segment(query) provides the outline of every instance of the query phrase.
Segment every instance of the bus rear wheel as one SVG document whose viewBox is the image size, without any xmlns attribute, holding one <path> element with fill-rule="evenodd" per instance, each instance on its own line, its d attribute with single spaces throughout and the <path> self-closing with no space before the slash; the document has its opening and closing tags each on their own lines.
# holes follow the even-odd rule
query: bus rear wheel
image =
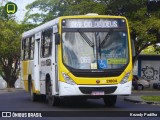
<svg viewBox="0 0 160 120">
<path fill-rule="evenodd" d="M 33 92 L 33 88 L 32 83 L 31 81 L 29 85 L 31 86 L 29 88 L 31 89 L 29 89 L 31 102 L 32 101 L 34 102 L 38 100 L 38 95 L 37 95 Z"/>
<path fill-rule="evenodd" d="M 52 87 L 50 79 L 46 84 L 46 91 L 48 104 L 51 106 L 56 106 L 60 104 L 60 98 L 57 97 L 52 95 Z"/>
<path fill-rule="evenodd" d="M 114 106 L 116 104 L 117 96 L 118 95 L 111 95 L 107 96 L 104 96 L 103 99 L 106 106 Z"/>
</svg>

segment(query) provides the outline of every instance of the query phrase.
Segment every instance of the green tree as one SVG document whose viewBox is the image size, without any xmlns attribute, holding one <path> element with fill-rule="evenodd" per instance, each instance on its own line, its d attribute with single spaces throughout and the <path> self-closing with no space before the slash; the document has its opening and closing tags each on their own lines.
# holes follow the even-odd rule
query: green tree
<svg viewBox="0 0 160 120">
<path fill-rule="evenodd" d="M 21 32 L 19 30 L 21 29 L 19 24 L 18 24 L 14 21 L 13 20 L 3 21 L 0 20 L 0 26 L 1 30 L 0 35 L 0 59 L 1 71 L 0 73 L 2 77 L 7 83 L 7 87 L 14 87 L 15 81 L 17 80 L 19 73 L 19 69 L 20 51 L 20 40 Z"/>
<path fill-rule="evenodd" d="M 56 17 L 64 15 L 72 15 L 83 14 L 83 15 L 88 13 L 92 13 L 105 14 L 106 8 L 107 7 L 103 4 L 99 2 L 96 1 L 98 0 L 44 0 L 37 0 L 32 3 L 26 6 L 26 7 L 28 11 L 25 16 L 24 23 L 30 22 L 37 23 L 43 23 L 55 18 Z M 32 13 L 33 9 L 34 10 L 37 9 L 42 12 L 36 13 Z"/>
<path fill-rule="evenodd" d="M 4 7 L 5 6 L 0 6 L 0 74 L 2 77 L 7 83 L 7 87 L 14 87 L 14 85 L 18 77 L 20 68 L 19 69 L 20 51 L 20 43 L 21 35 L 22 31 L 27 30 L 28 27 L 25 28 L 26 25 L 22 25 L 18 24 L 15 20 L 15 15 L 9 15 L 5 12 Z"/>
<path fill-rule="evenodd" d="M 101 15 L 104 15 L 106 10 L 106 6 L 104 4 L 95 2 L 93 0 L 91 1 L 87 0 L 86 2 L 85 0 L 79 3 L 80 4 L 68 5 L 66 10 L 66 12 L 65 10 L 64 15 L 83 15 L 89 13 L 97 13 Z"/>
<path fill-rule="evenodd" d="M 30 23 L 30 22 L 38 24 L 36 23 L 43 23 L 52 19 L 55 17 L 58 17 L 56 16 L 61 15 L 61 12 L 59 11 L 61 2 L 61 0 L 37 0 L 32 3 L 26 6 L 27 11 L 28 10 L 25 16 L 25 18 L 23 22 L 26 23 Z M 32 13 L 33 9 L 34 10 L 37 9 L 39 10 L 37 11 L 42 11 L 37 13 Z"/>
<path fill-rule="evenodd" d="M 154 47 L 155 46 L 148 46 L 146 49 L 142 50 L 141 54 L 153 54 L 151 55 L 155 54 L 154 55 L 160 54 L 160 51 L 156 51 Z"/>
<path fill-rule="evenodd" d="M 19 68 L 20 58 L 20 43 L 22 31 L 23 32 L 33 28 L 37 26 L 35 23 L 34 25 L 29 23 L 25 24 L 24 23 L 18 24 L 15 20 L 15 15 L 8 15 L 4 9 L 4 6 L 1 6 L 2 4 L 0 3 L 0 74 L 2 77 L 7 83 L 7 87 L 14 87 L 14 85 L 19 75 L 20 67 Z"/>
</svg>

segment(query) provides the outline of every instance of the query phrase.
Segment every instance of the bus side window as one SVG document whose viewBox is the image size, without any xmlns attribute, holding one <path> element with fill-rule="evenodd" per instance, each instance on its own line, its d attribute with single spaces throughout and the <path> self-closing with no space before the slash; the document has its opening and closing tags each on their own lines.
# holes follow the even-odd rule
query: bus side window
<svg viewBox="0 0 160 120">
<path fill-rule="evenodd" d="M 24 40 L 26 39 L 22 39 L 21 42 L 21 49 L 24 50 Z"/>
<path fill-rule="evenodd" d="M 34 57 L 34 47 L 35 41 L 34 43 L 34 38 L 33 35 L 30 39 L 30 59 L 33 59 Z"/>
<path fill-rule="evenodd" d="M 33 59 L 34 57 L 34 38 L 32 35 L 32 37 L 24 39 L 23 44 L 23 60 Z"/>
<path fill-rule="evenodd" d="M 41 57 L 45 58 L 43 57 L 49 57 L 51 55 L 52 43 L 52 28 L 50 29 L 45 30 L 42 34 L 41 50 Z"/>
<path fill-rule="evenodd" d="M 26 56 L 25 58 L 26 50 L 26 39 L 24 39 L 23 44 L 23 60 L 25 60 Z"/>
<path fill-rule="evenodd" d="M 42 32 L 42 36 L 41 45 L 41 57 L 44 57 L 44 52 L 45 48 L 44 50 L 45 45 L 44 47 L 45 43 L 44 45 L 45 40 L 44 39 L 45 34 L 46 33 Z"/>
<path fill-rule="evenodd" d="M 24 48 L 24 60 L 30 59 L 29 58 L 29 40 L 30 42 L 29 38 L 27 38 L 25 39 Z"/>
<path fill-rule="evenodd" d="M 22 39 L 21 42 L 21 60 L 25 59 L 24 58 L 24 47 L 25 39 Z"/>
</svg>

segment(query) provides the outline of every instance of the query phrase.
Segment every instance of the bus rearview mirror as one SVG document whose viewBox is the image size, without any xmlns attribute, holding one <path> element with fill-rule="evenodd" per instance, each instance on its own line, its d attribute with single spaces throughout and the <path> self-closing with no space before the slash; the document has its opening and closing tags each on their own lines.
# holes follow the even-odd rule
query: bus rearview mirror
<svg viewBox="0 0 160 120">
<path fill-rule="evenodd" d="M 60 35 L 61 34 L 57 33 L 55 35 L 55 44 L 58 45 L 60 44 Z"/>
</svg>

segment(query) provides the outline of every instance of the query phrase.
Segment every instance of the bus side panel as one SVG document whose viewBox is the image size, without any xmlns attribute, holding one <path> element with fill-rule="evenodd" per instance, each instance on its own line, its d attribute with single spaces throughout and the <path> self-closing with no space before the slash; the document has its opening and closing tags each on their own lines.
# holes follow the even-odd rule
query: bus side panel
<svg viewBox="0 0 160 120">
<path fill-rule="evenodd" d="M 30 74 L 32 83 L 33 91 L 35 93 L 36 93 L 35 88 L 35 80 L 34 67 L 34 60 L 30 60 L 29 62 L 28 71 L 28 77 Z M 27 85 L 28 85 L 28 84 L 27 83 Z"/>
<path fill-rule="evenodd" d="M 24 84 L 24 87 L 27 92 L 28 90 L 28 71 L 29 65 L 29 61 L 22 61 L 22 67 L 23 71 L 22 72 L 22 76 Z"/>
</svg>

